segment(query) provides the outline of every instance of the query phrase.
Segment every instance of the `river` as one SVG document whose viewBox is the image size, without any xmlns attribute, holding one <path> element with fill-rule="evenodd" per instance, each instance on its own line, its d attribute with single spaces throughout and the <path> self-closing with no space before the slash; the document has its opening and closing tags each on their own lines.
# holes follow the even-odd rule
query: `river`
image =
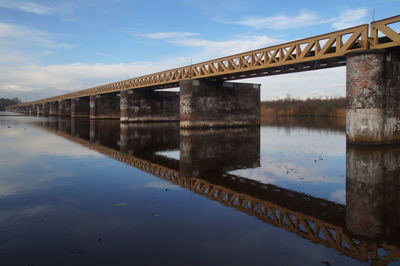
<svg viewBox="0 0 400 266">
<path fill-rule="evenodd" d="M 345 123 L 325 119 L 295 118 L 265 119 L 260 127 L 224 129 L 180 130 L 178 123 L 120 124 L 118 120 L 91 120 L 19 116 L 3 112 L 0 116 L 0 265 L 346 265 L 400 263 L 400 148 L 367 148 L 346 146 Z"/>
</svg>

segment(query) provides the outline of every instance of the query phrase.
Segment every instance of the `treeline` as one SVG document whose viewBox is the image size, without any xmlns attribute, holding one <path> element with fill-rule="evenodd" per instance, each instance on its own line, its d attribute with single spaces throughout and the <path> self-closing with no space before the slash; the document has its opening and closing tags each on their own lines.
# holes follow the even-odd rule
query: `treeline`
<svg viewBox="0 0 400 266">
<path fill-rule="evenodd" d="M 19 98 L 11 98 L 13 99 L 5 98 L 0 98 L 0 111 L 5 111 L 5 107 L 7 107 L 13 105 L 18 104 L 22 102 Z"/>
<path fill-rule="evenodd" d="M 261 102 L 261 116 L 292 116 L 307 117 L 345 117 L 346 98 L 322 99 L 308 99 L 304 100 L 292 99 L 286 99 L 271 101 L 265 101 Z"/>
</svg>

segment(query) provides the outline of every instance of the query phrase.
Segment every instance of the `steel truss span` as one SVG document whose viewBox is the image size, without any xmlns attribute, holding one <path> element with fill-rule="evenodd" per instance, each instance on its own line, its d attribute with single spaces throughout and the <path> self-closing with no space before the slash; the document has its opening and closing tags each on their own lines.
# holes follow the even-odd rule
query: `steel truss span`
<svg viewBox="0 0 400 266">
<path fill-rule="evenodd" d="M 181 80 L 194 79 L 207 79 L 230 80 L 281 74 L 342 66 L 346 64 L 345 54 L 373 49 L 385 49 L 400 46 L 400 33 L 391 28 L 391 24 L 400 22 L 400 15 L 386 19 L 371 22 L 370 26 L 366 24 L 321 35 L 260 49 L 221 58 L 187 66 L 130 79 L 116 82 L 74 92 L 57 96 L 16 105 L 9 108 L 82 97 L 131 89 L 161 89 L 178 87 Z"/>
</svg>

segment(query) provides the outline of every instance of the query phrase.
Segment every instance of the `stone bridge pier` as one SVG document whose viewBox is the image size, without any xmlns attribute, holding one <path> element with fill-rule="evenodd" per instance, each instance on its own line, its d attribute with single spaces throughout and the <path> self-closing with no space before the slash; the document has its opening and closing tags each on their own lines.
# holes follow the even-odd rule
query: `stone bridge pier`
<svg viewBox="0 0 400 266">
<path fill-rule="evenodd" d="M 90 119 L 120 119 L 120 93 L 107 93 L 109 94 L 91 95 L 90 98 Z"/>
<path fill-rule="evenodd" d="M 27 110 L 28 108 L 28 114 L 30 115 L 34 115 L 34 105 L 28 105 Z"/>
<path fill-rule="evenodd" d="M 347 98 L 346 117 L 346 128 L 347 142 L 351 144 L 368 145 L 376 145 L 400 143 L 400 48 L 394 48 L 383 50 L 372 50 L 348 54 L 346 64 L 346 94 Z"/>
<path fill-rule="evenodd" d="M 260 84 L 238 83 L 217 81 L 201 80 L 185 80 L 179 82 L 180 90 L 180 128 L 218 127 L 252 126 L 260 124 Z"/>
<path fill-rule="evenodd" d="M 48 102 L 44 102 L 46 103 L 42 103 L 42 115 L 47 116 L 49 115 L 49 109 L 50 103 Z"/>
<path fill-rule="evenodd" d="M 86 118 L 90 116 L 90 97 L 83 97 L 79 98 L 75 98 L 71 99 L 71 117 L 76 118 L 80 117 L 84 117 Z"/>
<path fill-rule="evenodd" d="M 152 90 L 147 91 L 137 90 L 126 90 L 121 92 L 120 107 L 121 113 L 120 122 L 150 122 L 173 121 L 179 121 L 180 114 L 179 113 L 179 92 L 154 91 Z"/>
<path fill-rule="evenodd" d="M 71 115 L 71 99 L 66 99 L 64 100 L 58 101 L 58 114 L 59 116 L 70 117 Z"/>
<path fill-rule="evenodd" d="M 36 112 L 35 115 L 42 115 L 42 104 L 36 104 L 35 103 L 34 108 Z"/>
<path fill-rule="evenodd" d="M 58 105 L 59 107 L 58 101 L 53 101 L 55 102 L 49 102 L 49 115 L 51 116 L 55 116 L 59 114 L 59 109 Z"/>
</svg>

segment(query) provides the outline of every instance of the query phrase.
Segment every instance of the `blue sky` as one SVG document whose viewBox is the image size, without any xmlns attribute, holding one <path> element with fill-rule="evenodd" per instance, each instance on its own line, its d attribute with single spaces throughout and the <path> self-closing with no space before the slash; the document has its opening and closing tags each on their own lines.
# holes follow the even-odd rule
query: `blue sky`
<svg viewBox="0 0 400 266">
<path fill-rule="evenodd" d="M 0 97 L 18 97 L 27 101 L 91 87 L 106 83 L 138 76 L 219 57 L 325 33 L 348 27 L 371 22 L 374 7 L 376 20 L 400 14 L 400 0 L 354 1 L 282 1 L 276 2 L 241 0 L 211 0 L 197 1 L 181 0 L 177 1 L 79 0 L 62 1 L 52 0 L 0 0 Z M 253 79 L 245 81 L 262 83 L 261 99 L 274 99 L 286 97 L 287 93 L 296 98 L 313 97 L 336 97 L 345 95 L 345 68 L 332 69 Z"/>
</svg>

